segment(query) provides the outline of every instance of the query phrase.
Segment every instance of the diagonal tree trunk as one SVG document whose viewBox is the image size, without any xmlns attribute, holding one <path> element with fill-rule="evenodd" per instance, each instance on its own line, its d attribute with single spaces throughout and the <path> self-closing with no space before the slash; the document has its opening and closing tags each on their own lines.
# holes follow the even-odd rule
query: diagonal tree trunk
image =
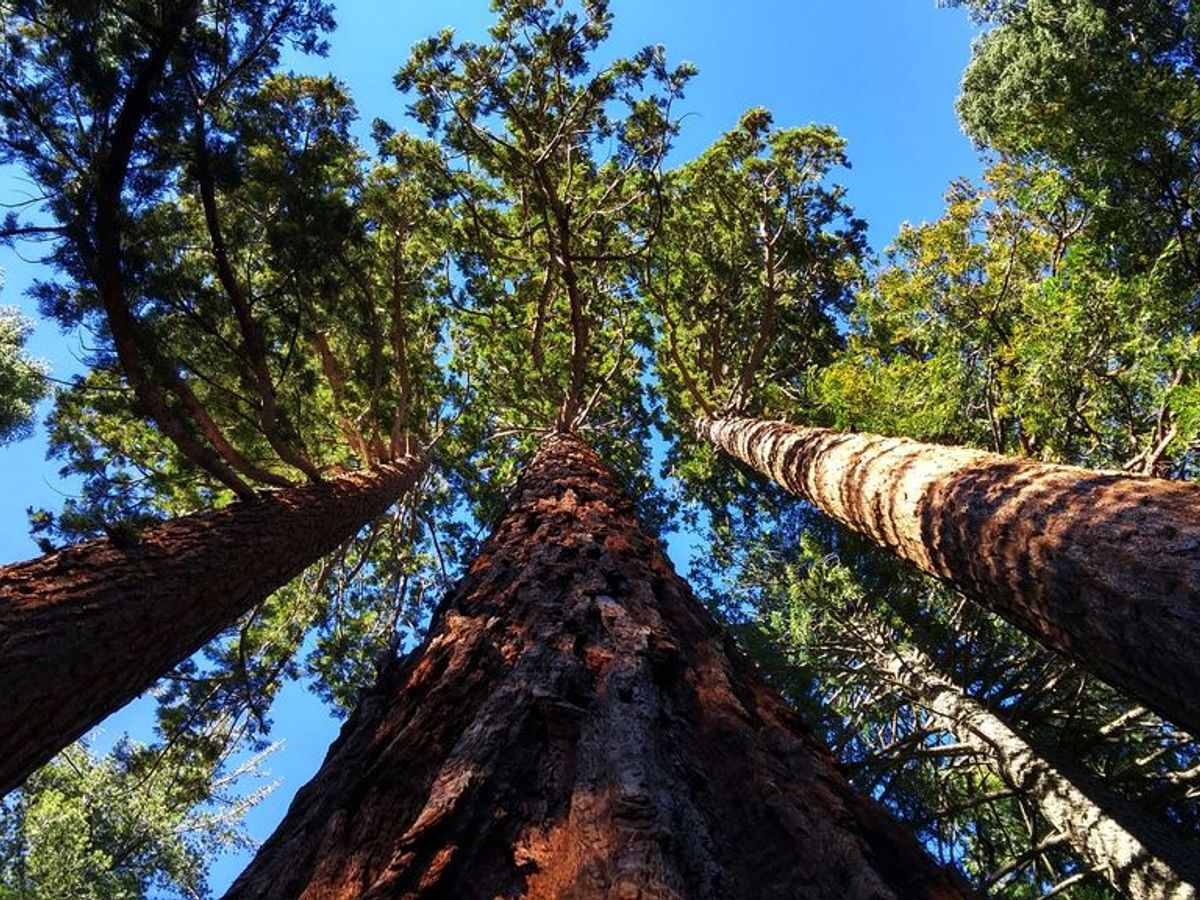
<svg viewBox="0 0 1200 900">
<path fill-rule="evenodd" d="M 1145 900 L 1194 900 L 1200 887 L 1200 867 L 1194 847 L 1187 846 L 1160 823 L 1145 818 L 1094 782 L 1049 761 L 986 706 L 968 696 L 916 647 L 896 645 L 870 628 L 853 628 L 850 637 L 860 648 L 873 667 L 900 689 L 908 701 L 929 711 L 936 726 L 952 734 L 958 743 L 976 750 L 1014 790 L 1030 800 L 1054 828 L 1069 841 L 1081 858 L 1124 895 Z"/>
<path fill-rule="evenodd" d="M 505 515 L 460 584 L 444 600 L 423 646 L 389 666 L 349 720 L 314 780 L 299 792 L 286 818 L 227 896 L 233 898 L 640 898 L 949 898 L 963 895 L 953 879 L 933 865 L 913 838 L 873 803 L 853 793 L 828 752 L 734 648 L 637 521 L 633 504 L 593 452 L 572 436 L 548 440 L 523 477 Z"/>
<path fill-rule="evenodd" d="M 1016 459 L 964 448 L 923 444 L 903 439 L 845 433 L 735 417 L 698 422 L 698 432 L 718 448 L 814 504 L 818 509 L 947 583 L 1191 732 L 1200 735 L 1200 549 L 1200 486 Z"/>
<path fill-rule="evenodd" d="M 0 795 L 18 785 L 32 770 L 137 695 L 244 613 L 383 512 L 422 476 L 424 459 L 413 455 L 397 462 L 337 476 L 326 481 L 271 493 L 256 501 L 176 519 L 145 530 L 128 541 L 93 540 L 32 560 L 0 568 Z"/>
</svg>

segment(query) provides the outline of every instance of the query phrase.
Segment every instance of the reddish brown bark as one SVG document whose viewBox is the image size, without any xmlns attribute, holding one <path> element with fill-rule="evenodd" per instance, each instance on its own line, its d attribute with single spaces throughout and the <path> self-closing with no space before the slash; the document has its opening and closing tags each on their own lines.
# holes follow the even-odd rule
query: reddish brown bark
<svg viewBox="0 0 1200 900">
<path fill-rule="evenodd" d="M 284 822 L 226 896 L 233 898 L 454 898 L 460 900 L 507 898 L 819 898 L 958 897 L 961 891 L 895 822 L 849 787 L 826 749 L 735 649 L 637 521 L 633 505 L 595 455 L 573 437 L 548 441 L 526 472 L 504 517 L 463 579 L 441 605 L 424 645 L 388 668 L 343 729 L 315 779 L 298 794 Z"/>
<path fill-rule="evenodd" d="M 321 483 L 277 491 L 253 502 L 176 519 L 144 531 L 127 543 L 95 539 L 41 558 L 0 568 L 0 794 L 10 789 L 60 749 L 145 689 L 262 599 L 383 512 L 418 479 L 424 466 L 417 456 L 397 463 L 344 474 Z"/>
<path fill-rule="evenodd" d="M 952 586 L 1190 731 L 1200 735 L 1200 497 L 1200 485 L 1039 463 L 967 449 L 747 419 L 723 419 L 701 423 L 698 431 L 720 449 L 813 503 L 822 511 Z"/>
</svg>

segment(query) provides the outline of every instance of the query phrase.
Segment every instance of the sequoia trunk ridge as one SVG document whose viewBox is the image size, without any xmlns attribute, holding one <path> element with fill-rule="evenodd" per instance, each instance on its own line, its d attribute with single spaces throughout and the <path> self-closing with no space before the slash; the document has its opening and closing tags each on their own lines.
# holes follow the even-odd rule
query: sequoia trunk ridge
<svg viewBox="0 0 1200 900">
<path fill-rule="evenodd" d="M 0 568 L 0 679 L 5 698 L 0 705 L 0 794 L 11 789 L 66 745 L 140 693 L 244 613 L 383 512 L 421 477 L 424 461 L 414 455 L 394 463 L 339 475 L 322 482 L 273 492 L 253 501 L 171 520 L 123 540 L 94 539 L 36 559 Z"/>
<path fill-rule="evenodd" d="M 594 453 L 576 439 L 559 435 L 547 441 L 522 478 L 504 516 L 461 582 L 445 597 L 422 647 L 389 665 L 346 724 L 314 780 L 298 793 L 285 820 L 229 892 L 229 898 L 599 898 L 862 898 L 962 896 L 954 880 L 935 866 L 905 830 L 849 787 L 827 750 L 740 655 L 637 521 L 633 504 Z"/>
<path fill-rule="evenodd" d="M 970 449 L 750 419 L 717 419 L 698 423 L 698 432 L 720 449 L 807 500 L 828 515 L 949 584 L 1191 732 L 1200 735 L 1200 549 L 1200 485 L 1034 462 Z"/>
</svg>

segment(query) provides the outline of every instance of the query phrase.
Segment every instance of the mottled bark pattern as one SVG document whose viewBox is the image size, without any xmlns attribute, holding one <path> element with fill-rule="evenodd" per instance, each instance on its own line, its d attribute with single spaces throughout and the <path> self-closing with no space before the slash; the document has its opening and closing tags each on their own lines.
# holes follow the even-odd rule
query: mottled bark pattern
<svg viewBox="0 0 1200 900">
<path fill-rule="evenodd" d="M 256 501 L 176 519 L 145 530 L 126 541 L 92 540 L 37 559 L 0 568 L 0 793 L 7 791 L 63 747 L 138 694 L 257 603 L 386 510 L 419 476 L 424 464 L 412 456 L 400 462 L 340 475 L 320 483 L 276 491 Z"/>
<path fill-rule="evenodd" d="M 827 751 L 740 656 L 636 520 L 633 506 L 594 454 L 572 437 L 548 441 L 525 474 L 504 517 L 463 580 L 440 607 L 425 643 L 406 659 L 392 664 L 343 729 L 316 778 L 298 794 L 281 826 L 226 896 L 233 898 L 451 898 L 465 900 L 508 898 L 720 898 L 949 898 L 960 892 L 897 824 L 849 788 Z"/>
<path fill-rule="evenodd" d="M 723 419 L 700 423 L 699 432 L 722 450 L 813 503 L 825 513 L 950 584 L 1052 648 L 1062 651 L 1108 682 L 1123 689 L 1194 734 L 1200 730 L 1200 485 L 1038 463 L 974 450 L 747 419 Z"/>
<path fill-rule="evenodd" d="M 890 645 L 882 636 L 859 634 L 876 666 L 885 671 L 911 701 L 930 713 L 936 725 L 954 735 L 958 742 L 975 749 L 1013 789 L 1036 805 L 1050 825 L 1066 837 L 1079 855 L 1124 895 L 1145 900 L 1195 900 L 1200 879 L 1200 855 L 1161 824 L 1137 814 L 1098 785 L 1047 760 L 997 716 L 941 674 L 931 660 L 915 648 Z"/>
</svg>

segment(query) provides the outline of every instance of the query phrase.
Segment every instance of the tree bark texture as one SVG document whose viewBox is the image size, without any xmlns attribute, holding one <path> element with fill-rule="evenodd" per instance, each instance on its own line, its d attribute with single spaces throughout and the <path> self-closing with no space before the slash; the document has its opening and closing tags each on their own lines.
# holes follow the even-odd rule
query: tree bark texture
<svg viewBox="0 0 1200 900">
<path fill-rule="evenodd" d="M 383 512 L 421 477 L 423 460 L 415 455 L 393 464 L 343 474 L 323 482 L 269 493 L 258 500 L 172 520 L 123 541 L 96 539 L 32 560 L 0 568 L 0 792 L 9 791 L 66 745 L 140 693 L 244 613 Z"/>
<path fill-rule="evenodd" d="M 389 665 L 349 720 L 314 780 L 299 792 L 282 824 L 231 889 L 228 898 L 455 898 L 622 898 L 708 900 L 750 898 L 945 898 L 963 896 L 955 881 L 930 861 L 914 839 L 872 802 L 855 795 L 825 748 L 735 649 L 637 521 L 633 505 L 595 454 L 573 437 L 550 438 L 525 472 L 505 515 L 458 586 L 443 600 L 422 647 Z"/>
<path fill-rule="evenodd" d="M 814 504 L 820 510 L 993 610 L 1044 644 L 1063 653 L 1195 735 L 1200 735 L 1200 494 L 1200 485 L 1040 463 L 973 450 L 750 419 L 713 419 L 698 424 L 698 431 L 718 448 Z"/>
<path fill-rule="evenodd" d="M 972 748 L 1016 791 L 1036 805 L 1048 823 L 1067 838 L 1080 857 L 1125 896 L 1148 900 L 1195 900 L 1200 883 L 1200 855 L 1159 822 L 1145 818 L 1092 781 L 1052 763 L 983 704 L 968 696 L 921 651 L 889 642 L 882 635 L 855 632 L 875 667 L 885 673 L 912 703 L 928 711 L 937 726 L 953 735 L 958 742 Z"/>
</svg>

